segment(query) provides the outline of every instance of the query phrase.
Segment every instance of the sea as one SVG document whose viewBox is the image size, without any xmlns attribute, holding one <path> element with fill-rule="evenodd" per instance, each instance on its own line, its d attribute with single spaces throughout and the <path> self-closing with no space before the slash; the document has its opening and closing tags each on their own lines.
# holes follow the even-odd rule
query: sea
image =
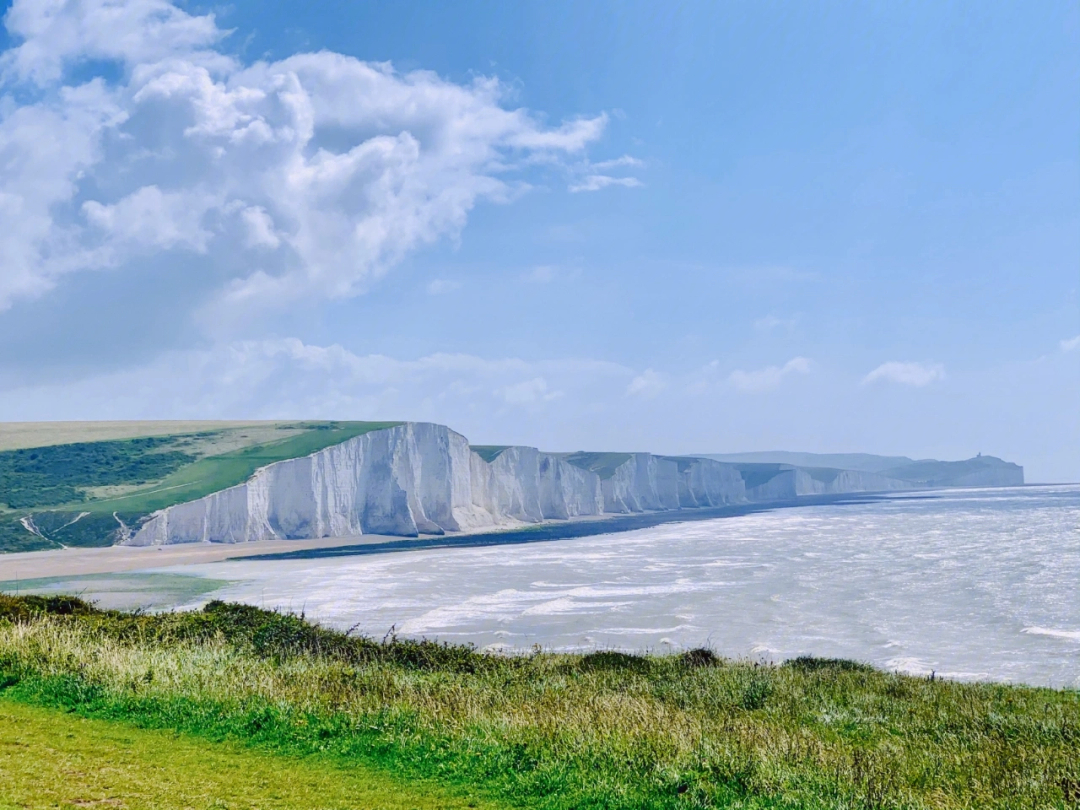
<svg viewBox="0 0 1080 810">
<path fill-rule="evenodd" d="M 379 638 L 390 635 L 441 640 L 500 651 L 613 649 L 664 653 L 705 646 L 728 658 L 776 662 L 803 655 L 856 659 L 888 670 L 966 680 L 991 680 L 1080 689 L 1080 484 L 923 492 L 798 507 L 549 542 L 447 548 L 313 559 L 234 561 L 185 567 L 184 572 L 223 583 L 208 597 L 297 612 L 327 625 Z"/>
</svg>

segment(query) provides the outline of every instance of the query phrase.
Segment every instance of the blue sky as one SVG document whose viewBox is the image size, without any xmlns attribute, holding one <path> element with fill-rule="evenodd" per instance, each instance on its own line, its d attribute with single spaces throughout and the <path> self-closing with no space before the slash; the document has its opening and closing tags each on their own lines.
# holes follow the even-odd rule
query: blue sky
<svg viewBox="0 0 1080 810">
<path fill-rule="evenodd" d="M 227 4 L 84 0 L 8 5 L 0 96 L 0 208 L 9 224 L 0 245 L 0 418 L 413 418 L 447 423 L 479 443 L 527 443 L 551 449 L 648 449 L 667 453 L 768 449 L 859 451 L 956 458 L 991 452 L 1026 465 L 1029 480 L 1080 480 L 1080 16 L 1075 3 L 350 3 L 242 2 Z"/>
</svg>

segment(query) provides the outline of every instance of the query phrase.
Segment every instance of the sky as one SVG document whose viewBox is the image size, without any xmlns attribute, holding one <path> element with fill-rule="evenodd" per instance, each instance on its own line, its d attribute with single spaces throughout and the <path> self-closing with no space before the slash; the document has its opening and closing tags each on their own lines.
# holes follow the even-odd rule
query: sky
<svg viewBox="0 0 1080 810">
<path fill-rule="evenodd" d="M 1023 464 L 1029 481 L 1080 481 L 1080 9 L 1075 2 L 839 3 L 462 1 L 458 2 L 239 0 L 226 4 L 156 0 L 20 0 L 5 4 L 0 52 L 0 419 L 300 418 L 429 420 L 449 425 L 479 444 L 526 444 L 549 449 L 713 453 L 779 449 L 961 459 L 983 452 Z"/>
</svg>

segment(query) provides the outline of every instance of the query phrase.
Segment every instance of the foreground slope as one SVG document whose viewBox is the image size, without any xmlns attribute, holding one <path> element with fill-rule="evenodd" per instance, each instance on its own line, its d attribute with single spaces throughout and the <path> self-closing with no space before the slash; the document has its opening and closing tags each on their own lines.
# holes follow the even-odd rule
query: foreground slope
<svg viewBox="0 0 1080 810">
<path fill-rule="evenodd" d="M 73 713 L 0 699 L 0 808 L 120 807 L 132 810 L 186 810 L 190 808 L 232 808 L 236 810 L 299 810 L 303 808 L 368 808 L 372 810 L 447 810 L 482 806 L 478 797 L 463 798 L 431 785 L 408 784 L 380 769 L 353 762 L 341 763 L 282 755 L 231 742 L 208 743 L 205 739 L 135 726 L 130 723 L 85 718 Z M 483 807 L 499 806 L 484 801 Z"/>
<path fill-rule="evenodd" d="M 73 715 L 109 719 L 216 741 L 227 739 L 304 763 L 279 767 L 300 777 L 328 766 L 383 769 L 402 779 L 435 778 L 443 785 L 522 807 L 552 810 L 714 807 L 831 809 L 908 808 L 951 810 L 1025 808 L 1074 809 L 1080 799 L 1080 695 L 1076 691 L 950 682 L 882 672 L 848 661 L 801 658 L 778 665 L 720 660 L 704 649 L 666 656 L 600 652 L 503 657 L 430 642 L 386 639 L 382 642 L 319 629 L 296 617 L 214 602 L 200 612 L 144 615 L 100 612 L 72 598 L 0 598 L 0 700 L 61 709 Z M 193 777 L 210 778 L 180 738 L 169 775 L 190 765 Z M 99 747 L 105 726 L 85 730 L 69 725 L 57 732 L 87 736 L 85 749 Z M 204 761 L 228 767 L 218 750 L 207 747 Z M 52 745 L 70 756 L 80 737 Z M 31 793 L 29 806 L 56 806 Z M 330 801 L 290 806 L 335 806 Z"/>
</svg>

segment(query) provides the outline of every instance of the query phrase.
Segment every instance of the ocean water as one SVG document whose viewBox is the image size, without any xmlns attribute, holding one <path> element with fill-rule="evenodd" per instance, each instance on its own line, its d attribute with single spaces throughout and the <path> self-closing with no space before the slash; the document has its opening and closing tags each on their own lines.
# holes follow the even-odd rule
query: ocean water
<svg viewBox="0 0 1080 810">
<path fill-rule="evenodd" d="M 858 659 L 889 669 L 963 679 L 991 679 L 1080 688 L 1080 485 L 921 492 L 871 502 L 833 503 L 537 544 L 447 549 L 311 560 L 227 562 L 184 569 L 230 583 L 212 596 L 297 611 L 326 624 L 382 638 L 387 633 L 473 643 L 483 648 L 621 649 L 667 651 L 706 645 L 724 656 L 779 661 L 802 654 Z"/>
</svg>

